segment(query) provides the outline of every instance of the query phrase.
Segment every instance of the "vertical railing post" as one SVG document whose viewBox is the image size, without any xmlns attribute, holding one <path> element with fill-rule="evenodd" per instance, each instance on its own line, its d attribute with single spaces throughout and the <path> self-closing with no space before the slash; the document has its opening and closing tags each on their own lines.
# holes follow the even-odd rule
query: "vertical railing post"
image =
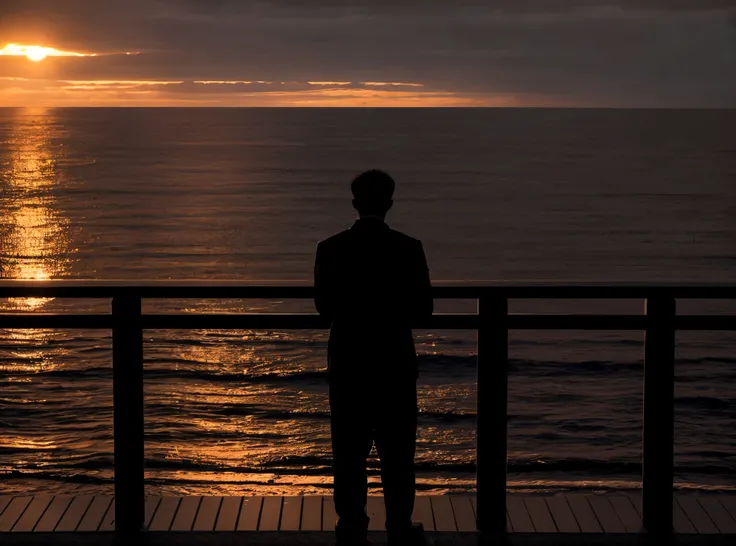
<svg viewBox="0 0 736 546">
<path fill-rule="evenodd" d="M 644 398 L 642 471 L 643 475 L 642 497 L 643 525 L 648 532 L 664 535 L 671 534 L 673 527 L 674 436 L 674 377 L 676 301 L 672 298 L 649 298 L 646 302 L 647 326 L 645 344 Z"/>
<path fill-rule="evenodd" d="M 477 453 L 477 498 L 476 525 L 478 530 L 499 535 L 505 533 L 507 519 L 506 500 L 507 478 L 507 410 L 508 388 L 508 301 L 504 297 L 484 297 L 478 300 L 479 323 L 478 334 L 477 407 L 477 427 L 476 431 Z"/>
<path fill-rule="evenodd" d="M 144 442 L 143 353 L 142 308 L 140 296 L 132 292 L 123 292 L 112 299 L 113 333 L 113 395 L 114 417 L 114 483 L 115 505 L 115 531 L 128 533 L 142 531 L 144 521 Z"/>
</svg>

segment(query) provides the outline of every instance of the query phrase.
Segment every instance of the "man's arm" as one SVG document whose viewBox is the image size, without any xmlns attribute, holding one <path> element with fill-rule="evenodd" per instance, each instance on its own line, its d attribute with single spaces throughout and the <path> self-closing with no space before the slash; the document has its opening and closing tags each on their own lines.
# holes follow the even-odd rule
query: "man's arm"
<svg viewBox="0 0 736 546">
<path fill-rule="evenodd" d="M 331 322 L 334 319 L 335 311 L 333 292 L 334 285 L 330 273 L 330 265 L 323 247 L 320 243 L 317 248 L 314 271 L 314 297 L 316 309 L 320 315 L 326 318 Z"/>
<path fill-rule="evenodd" d="M 413 314 L 416 318 L 424 318 L 433 315 L 433 300 L 431 283 L 428 266 L 422 243 L 417 241 L 415 282 L 416 289 L 414 293 L 416 301 L 412 302 Z"/>
</svg>

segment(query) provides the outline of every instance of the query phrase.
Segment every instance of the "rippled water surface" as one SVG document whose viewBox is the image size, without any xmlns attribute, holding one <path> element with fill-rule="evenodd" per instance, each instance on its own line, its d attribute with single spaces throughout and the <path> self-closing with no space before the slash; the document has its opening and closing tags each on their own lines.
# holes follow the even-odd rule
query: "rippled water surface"
<svg viewBox="0 0 736 546">
<path fill-rule="evenodd" d="M 0 109 L 0 277 L 8 279 L 167 279 L 310 280 L 315 242 L 351 224 L 349 180 L 358 170 L 378 166 L 392 171 L 399 185 L 389 224 L 424 240 L 433 280 L 570 280 L 734 282 L 736 274 L 736 111 L 442 110 L 222 110 L 94 109 L 28 110 Z M 145 331 L 146 463 L 150 492 L 239 494 L 316 492 L 330 487 L 329 419 L 324 374 L 326 334 L 313 331 Z M 637 333 L 513 332 L 510 345 L 509 444 L 510 484 L 518 489 L 636 488 L 640 475 L 643 335 Z M 110 491 L 112 487 L 112 381 L 109 331 L 0 330 L 0 491 Z M 676 402 L 676 462 L 678 486 L 721 489 L 736 486 L 736 365 L 734 335 L 726 333 L 678 334 Z M 474 332 L 418 331 L 421 409 L 417 461 L 422 491 L 459 491 L 473 487 L 475 431 L 476 345 Z M 146 310 L 202 313 L 312 311 L 311 302 L 222 300 L 146 301 Z M 26 299 L 0 300 L 2 312 L 109 312 L 109 301 Z M 527 312 L 642 312 L 643 302 L 531 302 L 512 302 L 512 310 Z M 733 304 L 680 301 L 680 312 L 735 312 Z M 474 302 L 441 302 L 439 311 L 474 311 Z"/>
</svg>

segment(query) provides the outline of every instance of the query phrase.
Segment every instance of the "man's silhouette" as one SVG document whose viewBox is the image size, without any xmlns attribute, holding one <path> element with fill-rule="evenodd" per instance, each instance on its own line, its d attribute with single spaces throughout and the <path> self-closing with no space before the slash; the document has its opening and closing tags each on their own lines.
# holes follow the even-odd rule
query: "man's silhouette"
<svg viewBox="0 0 736 546">
<path fill-rule="evenodd" d="M 336 530 L 338 541 L 352 545 L 365 541 L 368 519 L 366 515 L 367 487 L 366 459 L 374 443 L 381 461 L 381 473 L 386 511 L 386 525 L 390 541 L 411 541 L 421 536 L 421 527 L 411 522 L 415 491 L 414 459 L 417 421 L 417 360 L 411 328 L 413 320 L 433 314 L 433 304 L 428 267 L 421 242 L 389 228 L 383 220 L 393 204 L 394 180 L 382 171 L 367 171 L 352 182 L 353 204 L 360 216 L 352 227 L 318 244 L 315 268 L 315 301 L 318 312 L 332 321 L 328 350 L 328 369 L 336 512 L 338 516 Z"/>
</svg>

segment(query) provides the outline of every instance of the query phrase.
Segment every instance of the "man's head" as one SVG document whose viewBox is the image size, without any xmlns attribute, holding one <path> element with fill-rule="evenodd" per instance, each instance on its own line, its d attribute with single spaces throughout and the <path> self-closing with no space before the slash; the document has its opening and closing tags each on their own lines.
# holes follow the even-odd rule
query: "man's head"
<svg viewBox="0 0 736 546">
<path fill-rule="evenodd" d="M 395 181 L 386 173 L 379 170 L 371 170 L 363 173 L 353 180 L 351 187 L 354 198 L 352 204 L 361 216 L 375 216 L 384 217 L 393 205 L 392 197 L 395 189 Z"/>
</svg>

